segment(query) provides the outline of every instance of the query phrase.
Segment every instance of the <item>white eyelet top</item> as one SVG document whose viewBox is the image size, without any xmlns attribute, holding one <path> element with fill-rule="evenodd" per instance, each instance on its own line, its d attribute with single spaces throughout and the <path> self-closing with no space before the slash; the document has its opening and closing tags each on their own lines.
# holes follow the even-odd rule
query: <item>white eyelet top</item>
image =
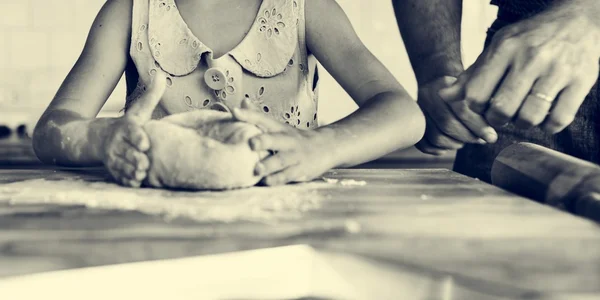
<svg viewBox="0 0 600 300">
<path fill-rule="evenodd" d="M 130 54 L 139 76 L 136 88 L 127 98 L 126 108 L 142 94 L 157 72 L 164 72 L 167 76 L 167 89 L 153 115 L 153 119 L 196 109 L 214 109 L 228 111 L 234 107 L 239 107 L 243 99 L 247 98 L 263 112 L 276 119 L 298 128 L 308 129 L 317 128 L 317 92 L 318 80 L 316 59 L 308 53 L 305 39 L 304 0 L 264 0 L 249 32 L 234 49 L 218 58 L 213 58 L 213 51 L 203 44 L 191 31 L 181 16 L 174 0 L 134 0 Z"/>
</svg>

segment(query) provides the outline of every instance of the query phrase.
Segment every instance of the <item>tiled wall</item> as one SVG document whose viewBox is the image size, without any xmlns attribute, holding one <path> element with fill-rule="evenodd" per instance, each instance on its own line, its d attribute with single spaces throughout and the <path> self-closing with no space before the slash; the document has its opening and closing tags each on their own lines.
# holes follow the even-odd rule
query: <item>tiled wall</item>
<svg viewBox="0 0 600 300">
<path fill-rule="evenodd" d="M 0 67 L 0 123 L 19 122 L 26 118 L 32 125 L 51 99 L 78 56 L 84 44 L 87 33 L 94 17 L 106 0 L 0 0 Z M 358 33 L 365 43 L 388 67 L 414 96 L 416 91 L 416 85 L 395 21 L 391 7 L 391 1 L 339 0 L 340 5 L 346 10 Z M 473 61 L 481 46 L 485 29 L 493 14 L 493 9 L 486 5 L 486 1 L 466 1 L 465 44 L 466 62 Z M 321 95 L 321 123 L 328 123 L 344 116 L 357 108 L 344 92 L 326 73 L 322 78 Z M 118 111 L 124 103 L 124 86 L 123 81 L 117 88 L 105 106 L 105 111 Z"/>
</svg>

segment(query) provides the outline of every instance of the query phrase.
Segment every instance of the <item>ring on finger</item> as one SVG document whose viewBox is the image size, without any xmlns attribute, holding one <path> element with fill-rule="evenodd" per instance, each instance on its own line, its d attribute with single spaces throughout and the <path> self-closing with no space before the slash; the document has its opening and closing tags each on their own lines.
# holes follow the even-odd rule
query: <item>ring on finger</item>
<svg viewBox="0 0 600 300">
<path fill-rule="evenodd" d="M 546 95 L 546 94 L 538 92 L 531 92 L 530 94 L 531 96 L 549 103 L 553 103 L 555 99 L 554 97 Z"/>
</svg>

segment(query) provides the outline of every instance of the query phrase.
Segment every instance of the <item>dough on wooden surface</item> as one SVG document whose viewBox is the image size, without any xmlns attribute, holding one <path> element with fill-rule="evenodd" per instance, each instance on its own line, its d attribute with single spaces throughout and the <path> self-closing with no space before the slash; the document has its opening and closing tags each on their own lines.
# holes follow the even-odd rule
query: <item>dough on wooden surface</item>
<svg viewBox="0 0 600 300">
<path fill-rule="evenodd" d="M 254 168 L 259 161 L 268 154 L 259 154 L 251 150 L 248 143 L 250 138 L 262 132 L 254 125 L 233 120 L 231 113 L 211 110 L 198 110 L 191 112 L 173 115 L 159 120 L 150 120 L 144 127 L 150 139 L 151 145 L 148 155 L 150 162 L 150 169 L 145 183 L 150 186 L 160 188 L 195 189 L 195 190 L 212 189 L 221 190 L 248 187 L 256 185 L 262 179 L 254 175 Z"/>
</svg>

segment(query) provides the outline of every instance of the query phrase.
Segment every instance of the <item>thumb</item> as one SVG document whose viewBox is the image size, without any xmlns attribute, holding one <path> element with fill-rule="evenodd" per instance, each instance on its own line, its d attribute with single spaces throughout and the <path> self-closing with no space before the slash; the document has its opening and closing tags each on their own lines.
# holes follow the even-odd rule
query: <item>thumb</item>
<svg viewBox="0 0 600 300">
<path fill-rule="evenodd" d="M 166 88 L 166 75 L 162 72 L 157 72 L 147 90 L 138 98 L 134 102 L 131 106 L 127 111 L 126 116 L 132 118 L 137 122 L 144 123 L 150 120 L 152 116 L 152 113 L 160 101 L 163 95 Z"/>
</svg>

